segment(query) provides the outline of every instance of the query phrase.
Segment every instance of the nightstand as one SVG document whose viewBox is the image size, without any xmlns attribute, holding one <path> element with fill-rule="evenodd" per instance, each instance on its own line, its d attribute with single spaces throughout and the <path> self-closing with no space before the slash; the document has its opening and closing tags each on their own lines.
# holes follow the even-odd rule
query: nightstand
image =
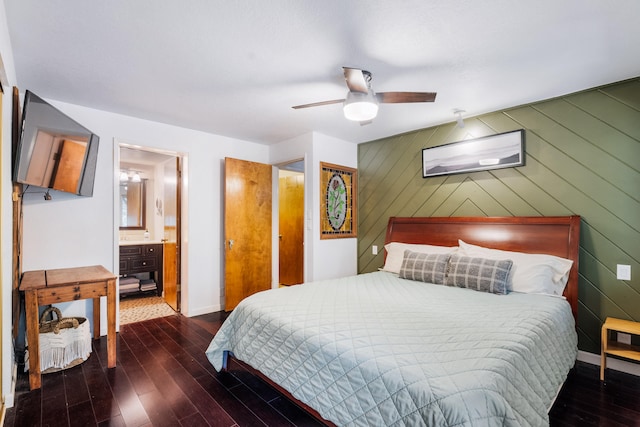
<svg viewBox="0 0 640 427">
<path fill-rule="evenodd" d="M 640 335 L 640 322 L 631 321 L 608 317 L 605 321 L 602 327 L 602 342 L 601 359 L 600 380 L 604 381 L 604 374 L 606 367 L 606 359 L 607 355 L 613 355 L 627 359 L 636 361 L 640 361 L 640 347 L 632 345 L 621 343 L 615 340 L 611 340 L 609 336 L 611 331 L 625 333 L 633 335 Z"/>
</svg>

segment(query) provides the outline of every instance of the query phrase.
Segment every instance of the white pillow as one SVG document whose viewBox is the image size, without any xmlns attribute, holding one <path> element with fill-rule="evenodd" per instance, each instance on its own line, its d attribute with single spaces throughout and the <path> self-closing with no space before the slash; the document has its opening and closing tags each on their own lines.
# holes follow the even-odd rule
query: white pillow
<svg viewBox="0 0 640 427">
<path fill-rule="evenodd" d="M 492 249 L 474 245 L 459 240 L 459 254 L 467 256 L 478 256 L 493 259 L 509 259 L 513 261 L 511 272 L 509 289 L 515 292 L 547 294 L 561 296 L 565 288 L 573 261 L 568 259 L 546 254 L 532 254 Z"/>
<path fill-rule="evenodd" d="M 454 253 L 457 249 L 457 247 L 449 247 L 420 244 L 410 244 L 398 242 L 390 242 L 384 246 L 387 254 L 384 266 L 381 270 L 399 274 L 403 262 L 405 250 L 409 250 L 413 252 L 435 254 L 447 254 Z"/>
</svg>

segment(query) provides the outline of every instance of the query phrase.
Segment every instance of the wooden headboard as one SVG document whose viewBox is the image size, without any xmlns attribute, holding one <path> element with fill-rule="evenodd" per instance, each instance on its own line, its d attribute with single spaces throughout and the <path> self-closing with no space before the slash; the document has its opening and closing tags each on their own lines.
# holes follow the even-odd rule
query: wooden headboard
<svg viewBox="0 0 640 427">
<path fill-rule="evenodd" d="M 578 267 L 580 216 L 537 217 L 390 217 L 385 242 L 398 242 L 447 246 L 458 246 L 458 238 L 468 243 L 496 249 L 529 253 L 544 253 L 569 259 L 573 261 L 564 295 L 570 304 L 575 318 L 577 319 L 578 291 Z"/>
</svg>

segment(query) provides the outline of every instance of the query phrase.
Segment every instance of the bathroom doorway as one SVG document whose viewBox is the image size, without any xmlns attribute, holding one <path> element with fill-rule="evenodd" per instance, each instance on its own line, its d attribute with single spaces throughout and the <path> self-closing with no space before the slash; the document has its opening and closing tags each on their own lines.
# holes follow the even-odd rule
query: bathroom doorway
<svg viewBox="0 0 640 427">
<path fill-rule="evenodd" d="M 182 154 L 126 144 L 119 144 L 118 195 L 119 266 L 120 320 L 122 324 L 159 317 L 180 311 L 182 265 L 181 260 L 181 214 L 183 158 Z"/>
</svg>

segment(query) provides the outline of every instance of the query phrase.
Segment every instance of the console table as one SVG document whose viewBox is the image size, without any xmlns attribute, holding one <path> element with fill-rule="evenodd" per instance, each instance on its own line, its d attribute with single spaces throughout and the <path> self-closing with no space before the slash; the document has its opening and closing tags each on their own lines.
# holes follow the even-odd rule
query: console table
<svg viewBox="0 0 640 427">
<path fill-rule="evenodd" d="M 41 388 L 40 352 L 39 343 L 39 306 L 91 298 L 93 302 L 93 335 L 94 339 L 100 338 L 100 297 L 107 296 L 107 364 L 110 369 L 116 366 L 116 276 L 101 265 L 84 267 L 30 271 L 24 273 L 20 282 L 19 290 L 25 293 L 26 333 L 30 355 L 29 360 L 29 374 L 30 390 Z"/>
</svg>

